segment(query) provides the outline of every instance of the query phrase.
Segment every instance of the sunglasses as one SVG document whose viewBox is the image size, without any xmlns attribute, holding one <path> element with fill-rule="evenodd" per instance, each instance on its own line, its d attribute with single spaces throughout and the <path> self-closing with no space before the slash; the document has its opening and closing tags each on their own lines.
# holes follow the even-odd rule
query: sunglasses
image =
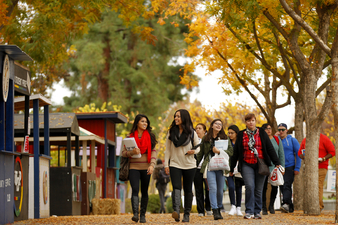
<svg viewBox="0 0 338 225">
<path fill-rule="evenodd" d="M 278 131 L 283 132 L 287 129 L 278 129 Z"/>
</svg>

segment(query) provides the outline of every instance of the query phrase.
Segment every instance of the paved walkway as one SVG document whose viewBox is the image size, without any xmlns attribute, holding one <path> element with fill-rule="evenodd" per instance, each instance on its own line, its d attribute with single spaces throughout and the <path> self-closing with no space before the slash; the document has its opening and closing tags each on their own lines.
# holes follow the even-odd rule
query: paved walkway
<svg viewBox="0 0 338 225">
<path fill-rule="evenodd" d="M 212 216 L 198 217 L 195 213 L 190 216 L 190 223 L 183 223 L 186 224 L 270 224 L 268 225 L 287 224 L 334 224 L 334 217 L 335 219 L 334 211 L 324 210 L 320 216 L 305 216 L 302 211 L 297 211 L 287 214 L 277 211 L 275 215 L 271 214 L 264 216 L 262 220 L 246 220 L 238 216 L 230 216 L 224 213 L 222 214 L 224 218 L 223 220 L 214 221 Z M 131 220 L 132 214 L 126 214 L 124 215 L 96 216 L 68 216 L 52 217 L 44 219 L 39 219 L 20 221 L 14 223 L 15 225 L 24 224 L 62 224 L 66 225 L 71 224 L 77 224 L 81 225 L 90 224 L 137 224 Z M 146 214 L 147 224 L 179 224 L 171 218 L 171 214 Z M 181 220 L 183 215 L 181 214 Z"/>
</svg>

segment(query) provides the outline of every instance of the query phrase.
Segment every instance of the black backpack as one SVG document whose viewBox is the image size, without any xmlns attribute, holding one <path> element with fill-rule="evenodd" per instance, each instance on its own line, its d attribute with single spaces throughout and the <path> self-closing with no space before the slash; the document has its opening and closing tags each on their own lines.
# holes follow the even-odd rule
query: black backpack
<svg viewBox="0 0 338 225">
<path fill-rule="evenodd" d="M 158 182 L 161 184 L 166 184 L 170 182 L 170 179 L 169 174 L 168 176 L 165 172 L 165 168 L 163 168 L 159 171 L 158 178 Z"/>
</svg>

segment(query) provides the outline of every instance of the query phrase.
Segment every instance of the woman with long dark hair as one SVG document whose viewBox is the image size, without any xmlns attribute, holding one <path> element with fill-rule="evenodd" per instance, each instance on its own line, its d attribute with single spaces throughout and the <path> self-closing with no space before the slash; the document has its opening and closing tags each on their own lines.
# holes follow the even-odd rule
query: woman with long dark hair
<svg viewBox="0 0 338 225">
<path fill-rule="evenodd" d="M 138 114 L 135 118 L 129 137 L 134 137 L 137 144 L 138 148 L 135 148 L 131 151 L 127 151 L 125 147 L 122 152 L 122 157 L 132 157 L 133 155 L 137 155 L 141 153 L 141 158 L 130 158 L 130 164 L 129 177 L 130 183 L 132 190 L 132 195 L 131 199 L 133 214 L 132 220 L 136 222 L 144 223 L 146 222 L 145 215 L 147 209 L 148 199 L 148 190 L 150 178 L 156 163 L 156 159 L 157 153 L 155 149 L 157 142 L 155 135 L 152 133 L 152 129 L 150 125 L 150 122 L 147 116 L 142 114 Z M 139 215 L 139 192 L 140 182 L 141 184 L 141 195 L 142 193 L 141 201 L 140 218 Z"/>
<path fill-rule="evenodd" d="M 172 196 L 172 203 L 174 211 L 172 215 L 176 222 L 180 221 L 181 186 L 182 187 L 181 181 L 183 175 L 184 203 L 184 217 L 182 222 L 189 222 L 189 218 L 192 205 L 193 196 L 192 189 L 192 184 L 196 169 L 196 161 L 194 155 L 200 150 L 192 148 L 200 143 L 197 135 L 193 128 L 193 126 L 189 112 L 183 108 L 175 112 L 173 121 L 169 129 L 166 142 L 165 158 L 164 165 L 166 174 L 169 174 L 169 170 L 173 189 Z"/>
<path fill-rule="evenodd" d="M 258 173 L 258 158 L 263 159 L 268 166 L 271 166 L 271 160 L 276 167 L 280 167 L 280 162 L 266 132 L 261 128 L 256 128 L 256 118 L 254 114 L 250 113 L 245 116 L 246 129 L 239 132 L 237 136 L 237 140 L 234 147 L 234 154 L 231 158 L 230 169 L 231 169 L 230 176 L 232 176 L 238 160 L 238 170 L 241 174 L 243 178 L 245 186 L 245 213 L 244 219 L 263 219 L 260 213 L 262 208 L 262 190 L 266 176 Z"/>
<path fill-rule="evenodd" d="M 208 170 L 207 166 L 209 162 L 211 157 L 215 156 L 215 154 L 221 154 L 220 150 L 215 147 L 215 141 L 220 140 L 228 140 L 228 138 L 224 131 L 222 122 L 220 119 L 216 119 L 211 122 L 210 127 L 208 131 L 206 136 L 203 137 L 200 151 L 197 155 L 197 162 L 200 162 L 204 156 L 204 160 L 201 167 L 200 173 L 204 173 L 205 170 Z M 207 171 L 207 180 L 209 188 L 209 197 L 214 218 L 214 220 L 223 219 L 220 210 L 223 205 L 223 191 L 225 180 L 224 174 L 230 171 L 217 170 L 215 171 Z M 233 149 L 232 147 L 230 139 L 228 142 L 228 149 L 224 151 L 231 157 L 233 153 Z"/>
</svg>

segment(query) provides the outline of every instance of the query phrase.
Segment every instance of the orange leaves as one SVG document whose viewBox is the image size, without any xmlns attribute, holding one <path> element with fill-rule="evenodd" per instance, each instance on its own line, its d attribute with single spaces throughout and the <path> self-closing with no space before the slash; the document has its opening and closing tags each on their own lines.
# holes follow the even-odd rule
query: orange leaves
<svg viewBox="0 0 338 225">
<path fill-rule="evenodd" d="M 222 213 L 224 219 L 215 221 L 212 216 L 207 216 L 201 217 L 196 214 L 198 213 L 191 213 L 190 218 L 190 224 L 239 224 L 268 224 L 266 225 L 276 224 L 334 224 L 334 211 L 324 210 L 320 216 L 305 216 L 299 211 L 295 211 L 295 213 L 287 213 L 276 212 L 276 214 L 270 214 L 267 216 L 263 216 L 263 219 L 258 222 L 253 220 L 252 221 L 244 220 L 243 217 L 237 216 L 231 216 L 226 213 Z M 55 216 L 48 218 L 24 220 L 25 221 L 16 221 L 15 224 L 58 224 L 62 225 L 67 224 L 79 224 L 83 225 L 92 224 L 134 224 L 131 219 L 132 215 L 127 213 L 120 215 L 99 215 L 77 216 Z M 162 214 L 154 214 L 146 213 L 146 217 L 147 223 L 154 224 L 175 224 L 174 219 L 172 218 L 170 213 Z M 130 202 L 130 199 L 126 198 L 126 202 Z"/>
<path fill-rule="evenodd" d="M 5 2 L 4 0 L 0 0 L 0 27 L 8 24 L 9 17 L 7 15 L 7 10 L 8 6 Z M 0 43 L 2 42 L 0 39 Z"/>
<path fill-rule="evenodd" d="M 186 74 L 180 77 L 181 79 L 180 83 L 186 86 L 187 89 L 192 89 L 194 87 L 198 86 L 198 81 L 193 78 L 195 77 L 187 75 Z"/>
</svg>

